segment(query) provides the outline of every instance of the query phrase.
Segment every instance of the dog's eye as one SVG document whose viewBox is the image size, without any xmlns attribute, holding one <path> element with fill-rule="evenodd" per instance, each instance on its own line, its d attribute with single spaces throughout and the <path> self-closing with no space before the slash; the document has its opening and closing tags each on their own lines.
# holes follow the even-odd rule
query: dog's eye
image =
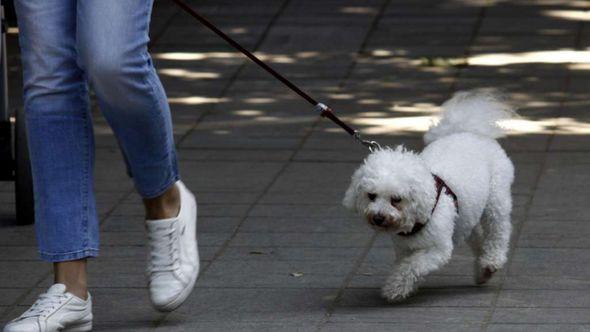
<svg viewBox="0 0 590 332">
<path fill-rule="evenodd" d="M 374 201 L 375 200 L 377 195 L 373 193 L 368 193 L 368 197 L 370 201 Z"/>
<path fill-rule="evenodd" d="M 402 198 L 398 196 L 395 196 L 391 197 L 391 204 L 394 205 L 399 204 L 402 200 Z"/>
</svg>

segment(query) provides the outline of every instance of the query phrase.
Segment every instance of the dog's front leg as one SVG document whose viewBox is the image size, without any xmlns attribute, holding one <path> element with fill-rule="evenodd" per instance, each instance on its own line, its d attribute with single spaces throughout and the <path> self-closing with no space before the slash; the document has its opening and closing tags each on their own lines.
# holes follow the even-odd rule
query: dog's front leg
<svg viewBox="0 0 590 332">
<path fill-rule="evenodd" d="M 394 272 L 387 280 L 385 285 L 382 289 L 382 294 L 388 301 L 393 302 L 399 301 L 405 299 L 416 289 L 417 283 L 422 277 L 440 268 L 450 260 L 452 252 L 452 244 L 451 246 L 427 248 L 413 251 L 398 259 L 394 267 Z"/>
</svg>

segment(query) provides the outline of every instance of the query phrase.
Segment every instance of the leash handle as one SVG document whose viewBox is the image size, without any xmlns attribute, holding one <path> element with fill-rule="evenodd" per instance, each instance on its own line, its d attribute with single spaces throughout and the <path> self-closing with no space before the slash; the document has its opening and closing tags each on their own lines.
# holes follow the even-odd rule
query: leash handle
<svg viewBox="0 0 590 332">
<path fill-rule="evenodd" d="M 345 123 L 335 115 L 331 108 L 317 101 L 286 78 L 257 57 L 219 29 L 212 23 L 204 17 L 199 14 L 185 2 L 181 0 L 172 0 L 181 8 L 195 18 L 202 24 L 223 39 L 229 44 L 246 56 L 273 76 L 312 105 L 317 110 L 321 112 L 321 116 L 329 119 L 343 129 L 357 141 L 367 147 L 371 152 L 380 148 L 379 144 L 374 141 L 361 140 L 359 132 Z"/>
</svg>

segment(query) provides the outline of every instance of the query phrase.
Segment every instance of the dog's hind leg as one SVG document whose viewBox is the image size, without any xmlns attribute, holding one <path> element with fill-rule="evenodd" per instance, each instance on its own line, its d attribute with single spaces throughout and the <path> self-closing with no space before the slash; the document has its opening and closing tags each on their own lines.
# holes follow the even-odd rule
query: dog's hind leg
<svg viewBox="0 0 590 332">
<path fill-rule="evenodd" d="M 475 257 L 474 268 L 474 279 L 477 284 L 482 284 L 487 282 L 492 276 L 495 270 L 490 268 L 484 264 L 482 264 L 482 259 L 484 238 L 484 234 L 483 229 L 481 224 L 478 224 L 473 230 L 467 241 Z"/>
<path fill-rule="evenodd" d="M 504 265 L 507 259 L 512 228 L 510 215 L 512 207 L 512 203 L 510 189 L 510 183 L 496 183 L 490 195 L 489 201 L 484 211 L 481 222 L 482 235 L 480 252 L 478 258 L 478 262 L 479 268 L 476 277 L 476 283 L 482 284 L 488 281 L 496 271 Z"/>
</svg>

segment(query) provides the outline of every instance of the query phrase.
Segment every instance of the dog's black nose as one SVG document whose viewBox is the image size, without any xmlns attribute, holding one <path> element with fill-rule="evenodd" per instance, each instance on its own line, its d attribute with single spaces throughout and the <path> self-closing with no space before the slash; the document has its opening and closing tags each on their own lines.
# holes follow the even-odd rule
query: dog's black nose
<svg viewBox="0 0 590 332">
<path fill-rule="evenodd" d="M 376 215 L 374 216 L 373 216 L 372 220 L 375 225 L 380 226 L 384 223 L 385 219 L 385 217 L 381 215 Z"/>
</svg>

